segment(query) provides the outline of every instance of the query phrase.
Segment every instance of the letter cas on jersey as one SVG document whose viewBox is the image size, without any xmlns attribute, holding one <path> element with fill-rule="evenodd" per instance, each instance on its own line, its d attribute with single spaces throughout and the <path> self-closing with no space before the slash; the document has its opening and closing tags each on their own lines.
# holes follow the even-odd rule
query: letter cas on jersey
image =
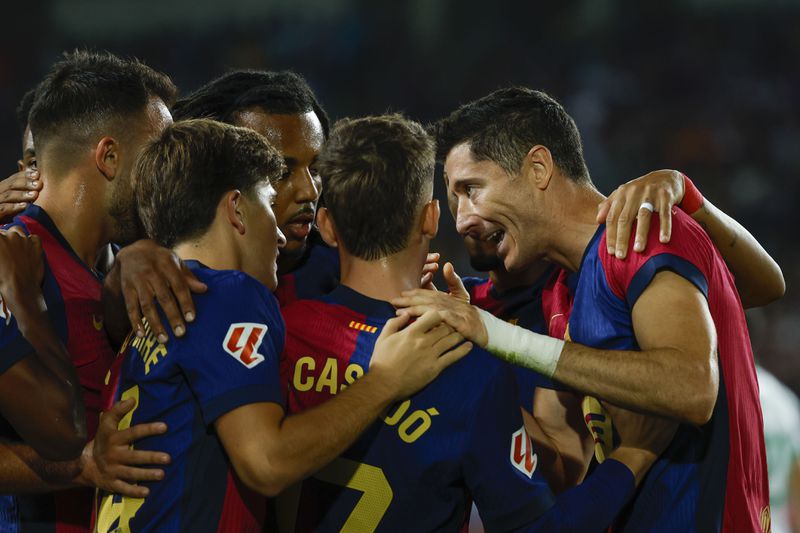
<svg viewBox="0 0 800 533">
<path fill-rule="evenodd" d="M 247 368 L 252 368 L 264 361 L 265 357 L 257 352 L 268 329 L 265 324 L 255 323 L 232 323 L 223 342 L 223 349 Z"/>
</svg>

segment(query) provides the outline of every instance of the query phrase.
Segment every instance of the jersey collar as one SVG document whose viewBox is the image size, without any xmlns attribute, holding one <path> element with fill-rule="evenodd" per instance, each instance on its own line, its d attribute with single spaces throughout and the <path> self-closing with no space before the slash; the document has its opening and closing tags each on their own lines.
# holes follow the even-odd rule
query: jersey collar
<svg viewBox="0 0 800 533">
<path fill-rule="evenodd" d="M 389 302 L 375 299 L 366 296 L 342 284 L 340 284 L 323 299 L 331 303 L 338 304 L 349 308 L 368 317 L 381 318 L 390 318 L 395 316 L 395 309 Z"/>
</svg>

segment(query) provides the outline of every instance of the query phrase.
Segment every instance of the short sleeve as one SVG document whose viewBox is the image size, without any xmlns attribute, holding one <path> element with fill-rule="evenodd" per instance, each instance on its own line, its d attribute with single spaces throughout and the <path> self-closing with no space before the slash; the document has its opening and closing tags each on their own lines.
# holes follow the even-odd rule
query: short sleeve
<svg viewBox="0 0 800 533">
<path fill-rule="evenodd" d="M 681 210 L 674 208 L 672 214 L 673 228 L 670 242 L 665 244 L 659 241 L 660 225 L 658 215 L 653 213 L 646 248 L 643 253 L 633 251 L 634 239 L 630 242 L 628 254 L 625 260 L 620 260 L 607 253 L 605 232 L 600 240 L 597 253 L 606 275 L 609 287 L 616 296 L 627 303 L 630 309 L 660 271 L 669 270 L 693 283 L 707 298 L 708 284 L 707 273 L 714 261 L 715 248 L 708 236 L 699 225 Z"/>
<path fill-rule="evenodd" d="M 185 338 L 170 341 L 180 343 L 178 364 L 186 376 L 189 386 L 200 404 L 204 422 L 209 425 L 220 416 L 240 406 L 252 403 L 269 402 L 284 405 L 279 375 L 279 356 L 283 348 L 285 330 L 275 297 L 258 281 L 240 272 L 228 272 L 223 279 L 215 278 L 207 293 L 197 298 L 197 318 Z"/>
<path fill-rule="evenodd" d="M 467 438 L 464 466 L 465 480 L 487 530 L 511 530 L 533 521 L 553 505 L 555 499 L 546 481 L 537 469 L 538 458 L 523 423 L 513 376 L 508 367 L 498 366 L 487 381 L 481 397 L 475 400 L 476 409 Z"/>
</svg>

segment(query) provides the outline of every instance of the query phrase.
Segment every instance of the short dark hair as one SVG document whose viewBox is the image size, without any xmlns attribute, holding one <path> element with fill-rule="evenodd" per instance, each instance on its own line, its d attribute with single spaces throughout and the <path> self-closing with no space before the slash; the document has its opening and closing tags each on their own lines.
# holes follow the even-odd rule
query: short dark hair
<svg viewBox="0 0 800 533">
<path fill-rule="evenodd" d="M 266 181 L 280 179 L 284 169 L 283 158 L 265 138 L 252 130 L 205 119 L 194 119 L 175 123 L 167 127 L 160 137 L 145 147 L 135 163 L 134 176 L 139 214 L 148 236 L 163 246 L 172 247 L 181 242 L 201 236 L 207 231 L 214 219 L 218 202 L 227 191 L 237 189 L 246 195 L 252 193 L 257 185 Z"/>
<path fill-rule="evenodd" d="M 208 118 L 232 124 L 237 113 L 252 107 L 259 107 L 271 114 L 294 114 L 314 112 L 319 120 L 326 138 L 329 133 L 329 118 L 304 78 L 291 71 L 271 71 L 241 70 L 230 72 L 208 83 L 186 96 L 179 99 L 171 109 L 175 121 L 193 118 Z"/>
<path fill-rule="evenodd" d="M 435 149 L 433 140 L 421 125 L 398 114 L 381 116 L 339 120 L 335 126 L 319 157 L 319 165 L 326 205 L 335 223 L 342 244 L 349 253 L 364 260 L 374 260 L 400 251 L 406 247 L 414 221 L 423 202 L 432 196 Z"/>
<path fill-rule="evenodd" d="M 488 160 L 500 165 L 508 175 L 517 174 L 529 149 L 538 144 L 546 146 L 551 152 L 554 162 L 563 173 L 577 181 L 590 181 L 589 173 L 584 160 L 581 140 L 576 124 L 561 104 L 544 92 L 521 87 L 511 87 L 496 91 L 484 97 L 462 106 L 445 118 L 434 124 L 432 129 L 437 145 L 437 159 L 443 162 L 454 146 L 467 142 L 476 161 Z"/>
<path fill-rule="evenodd" d="M 178 92 L 169 77 L 150 68 L 136 59 L 121 58 L 107 52 L 89 52 L 82 49 L 66 54 L 52 68 L 37 88 L 29 119 L 37 152 L 41 153 L 46 144 L 57 137 L 59 141 L 73 145 L 84 142 L 100 128 L 115 127 L 124 129 L 126 118 L 145 109 L 151 96 L 159 98 L 169 107 Z"/>
<path fill-rule="evenodd" d="M 36 95 L 36 86 L 25 93 L 19 103 L 16 109 L 17 121 L 20 128 L 20 134 L 24 133 L 28 125 L 30 112 Z"/>
</svg>

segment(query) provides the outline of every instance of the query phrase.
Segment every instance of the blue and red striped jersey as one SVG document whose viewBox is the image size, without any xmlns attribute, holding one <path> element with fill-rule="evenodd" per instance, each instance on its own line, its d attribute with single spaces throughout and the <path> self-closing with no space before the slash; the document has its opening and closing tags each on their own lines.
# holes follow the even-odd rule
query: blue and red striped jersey
<svg viewBox="0 0 800 533">
<path fill-rule="evenodd" d="M 289 273 L 279 276 L 278 287 L 274 293 L 282 308 L 295 300 L 314 298 L 327 294 L 339 284 L 339 259 L 337 250 L 326 245 L 318 236 L 312 239 L 313 235 L 309 237 L 308 247 L 303 259 L 297 267 Z"/>
<path fill-rule="evenodd" d="M 240 271 L 218 271 L 206 268 L 195 261 L 186 261 L 187 266 L 209 287 L 206 293 L 195 296 L 197 317 L 183 338 L 175 338 L 171 332 L 168 344 L 160 344 L 148 328 L 144 338 L 129 337 L 121 352 L 120 375 L 112 379 L 116 384 L 115 401 L 130 398 L 136 399 L 136 408 L 121 422 L 121 427 L 159 421 L 165 422 L 169 429 L 166 434 L 142 439 L 134 443 L 137 449 L 162 451 L 171 454 L 172 462 L 164 467 L 165 477 L 162 481 L 146 483 L 151 493 L 144 500 L 106 493 L 101 494 L 97 522 L 97 531 L 261 531 L 266 522 L 266 499 L 247 488 L 239 481 L 214 430 L 214 423 L 217 418 L 243 405 L 260 402 L 284 403 L 279 378 L 279 357 L 284 341 L 284 326 L 276 299 L 261 283 Z"/>
<path fill-rule="evenodd" d="M 101 299 L 102 277 L 86 265 L 76 254 L 45 211 L 39 206 L 31 205 L 14 219 L 11 225 L 20 227 L 27 233 L 39 236 L 44 254 L 45 274 L 42 290 L 48 310 L 48 316 L 65 345 L 75 366 L 83 392 L 89 437 L 94 438 L 101 410 L 101 394 L 106 374 L 115 356 L 103 327 L 103 315 Z M 7 496 L 0 499 L 0 530 L 11 532 L 32 530 L 46 532 L 69 533 L 87 532 L 90 528 L 93 490 L 89 489 L 71 489 L 50 494 Z M 33 352 L 32 346 L 21 336 L 12 315 L 4 313 L 5 320 L 0 323 L 0 347 L 2 364 L 7 368 L 22 357 Z M 7 426 L 2 436 L 11 440 L 18 440 L 18 436 Z"/>
<path fill-rule="evenodd" d="M 762 422 L 753 357 L 743 311 L 731 274 L 706 234 L 688 215 L 674 208 L 672 238 L 669 244 L 659 244 L 657 218 L 651 225 L 647 248 L 642 254 L 630 250 L 626 260 L 621 261 L 607 253 L 604 226 L 600 227 L 584 253 L 568 327 L 568 336 L 575 342 L 603 349 L 638 350 L 631 314 L 634 305 L 658 272 L 668 270 L 690 281 L 705 295 L 716 329 L 720 378 L 718 397 L 711 421 L 700 428 L 682 424 L 669 447 L 648 473 L 628 514 L 617 525 L 623 531 L 766 531 L 763 524 L 768 522 L 768 492 Z"/>
<path fill-rule="evenodd" d="M 552 268 L 546 272 L 533 284 L 515 288 L 502 292 L 498 291 L 491 278 L 464 277 L 462 281 L 470 296 L 470 303 L 486 311 L 503 320 L 540 334 L 548 334 L 548 322 L 543 311 L 543 291 L 558 269 Z M 566 389 L 563 385 L 558 384 L 538 373 L 522 367 L 514 367 L 522 407 L 529 412 L 533 412 L 532 403 L 534 391 L 538 387 L 560 390 Z"/>
<path fill-rule="evenodd" d="M 472 497 L 479 509 L 484 523 L 491 529 L 508 530 L 530 523 L 554 504 L 554 496 L 536 467 L 537 457 L 523 425 L 512 367 L 478 349 L 444 371 L 434 382 L 410 398 L 393 406 L 382 420 L 376 421 L 346 453 L 303 483 L 296 504 L 294 531 L 348 529 L 388 531 L 412 531 L 457 530 L 466 524 Z M 304 411 L 332 398 L 368 371 L 374 345 L 386 321 L 396 315 L 391 305 L 362 295 L 341 285 L 323 299 L 299 301 L 282 309 L 287 326 L 287 341 L 281 364 L 282 377 L 288 383 L 288 412 Z"/>
</svg>

